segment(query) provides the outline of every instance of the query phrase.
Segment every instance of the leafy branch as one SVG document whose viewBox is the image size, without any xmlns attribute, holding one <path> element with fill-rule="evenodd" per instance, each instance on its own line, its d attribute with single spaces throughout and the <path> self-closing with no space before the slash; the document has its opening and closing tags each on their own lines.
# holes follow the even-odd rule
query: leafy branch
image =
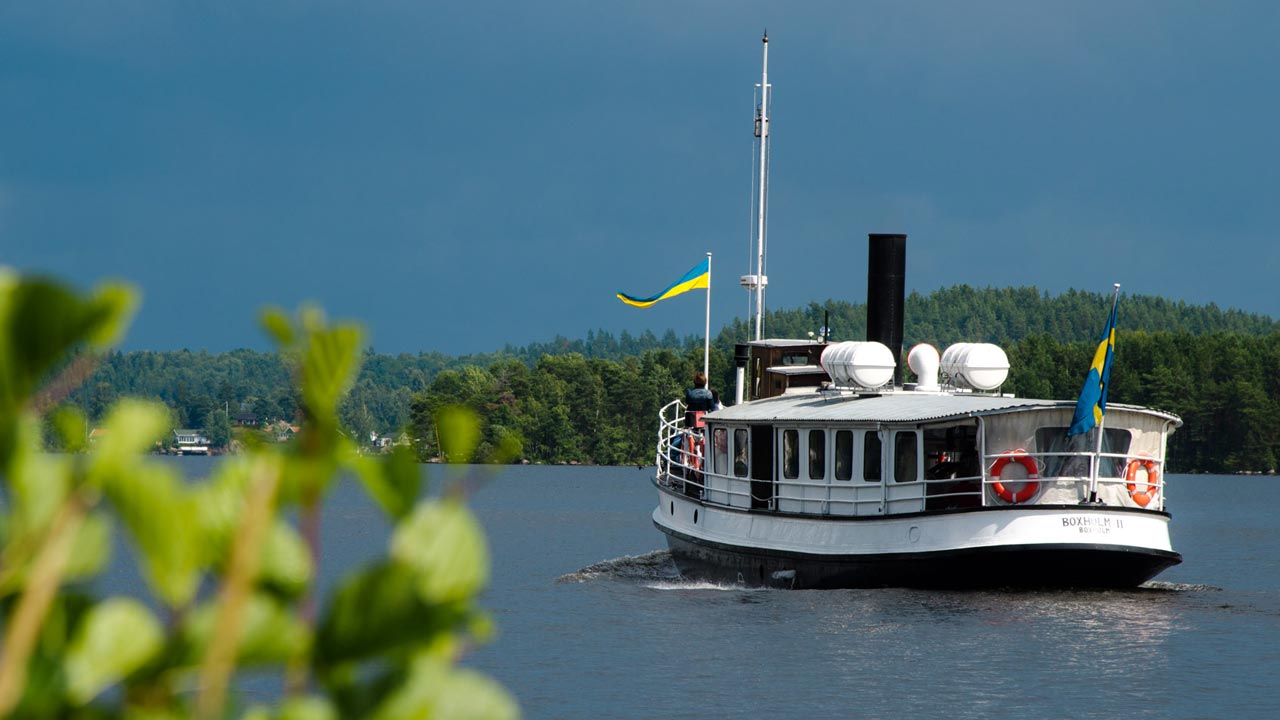
<svg viewBox="0 0 1280 720">
<path fill-rule="evenodd" d="M 89 374 L 94 356 L 120 338 L 136 297 L 128 287 L 113 284 L 83 296 L 51 280 L 24 278 L 0 268 L 0 473 L 5 501 L 0 510 L 0 608 L 4 630 L 0 653 L 0 717 L 199 718 L 471 717 L 508 719 L 519 714 L 513 699 L 495 682 L 456 665 L 467 648 L 488 638 L 492 623 L 475 603 L 488 578 L 488 552 L 481 529 L 456 492 L 423 500 L 419 467 L 407 450 L 376 458 L 359 455 L 355 443 L 340 431 L 338 409 L 360 366 L 362 333 L 356 325 L 329 323 L 318 310 L 304 309 L 295 319 L 275 309 L 264 314 L 264 324 L 289 361 L 304 413 L 303 434 L 287 447 L 264 446 L 222 461 L 210 479 L 190 483 L 145 453 L 168 428 L 167 410 L 154 403 L 121 399 L 107 412 L 102 438 L 88 448 L 79 411 L 52 408 Z M 345 474 L 354 475 L 395 526 L 385 558 L 353 570 L 326 599 L 314 595 L 320 545 L 320 508 L 327 491 Z M 123 529 L 151 600 L 103 595 L 90 589 L 107 565 L 117 523 Z M 248 706 L 233 692 L 238 671 L 276 671 L 285 689 L 278 707 Z M 452 460 L 468 459 L 475 450 L 477 418 L 456 411 L 443 422 Z M 42 452 L 41 420 L 46 418 L 69 455 Z"/>
</svg>

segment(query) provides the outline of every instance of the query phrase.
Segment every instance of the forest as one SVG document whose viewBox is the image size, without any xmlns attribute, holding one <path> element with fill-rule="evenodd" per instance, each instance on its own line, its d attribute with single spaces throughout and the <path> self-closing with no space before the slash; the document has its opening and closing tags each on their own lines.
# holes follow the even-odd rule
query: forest
<svg viewBox="0 0 1280 720">
<path fill-rule="evenodd" d="M 599 329 L 578 340 L 560 339 L 478 355 L 455 357 L 437 353 L 387 355 L 366 349 L 360 374 L 339 415 L 348 433 L 361 442 L 406 430 L 422 460 L 439 457 L 433 418 L 446 405 L 467 405 L 481 417 L 481 454 L 520 442 L 519 460 L 548 463 L 647 464 L 653 462 L 657 409 L 679 395 L 702 360 L 700 336 L 614 334 Z M 1181 472 L 1272 472 L 1280 450 L 1280 325 L 1270 317 L 1143 296 L 1122 296 L 1110 401 L 1148 405 L 1180 414 L 1186 425 L 1170 438 L 1170 470 Z M 974 288 L 962 285 L 906 297 L 905 347 L 924 341 L 941 348 L 955 341 L 994 342 L 1005 348 L 1013 367 L 1004 391 L 1026 396 L 1070 399 L 1076 397 L 1109 308 L 1108 295 L 1071 291 L 1054 297 L 1031 288 Z M 222 439 L 237 419 L 292 421 L 299 409 L 285 364 L 277 354 L 242 349 L 224 353 L 177 351 L 113 352 L 102 357 L 91 379 L 71 399 L 94 421 L 119 396 L 157 398 L 171 409 L 174 426 L 206 429 L 208 437 Z M 831 340 L 861 339 L 865 330 L 865 305 L 838 300 L 766 314 L 766 337 L 806 337 L 829 324 Z M 732 344 L 747 339 L 747 323 L 735 320 L 712 339 L 711 384 L 732 397 Z"/>
</svg>

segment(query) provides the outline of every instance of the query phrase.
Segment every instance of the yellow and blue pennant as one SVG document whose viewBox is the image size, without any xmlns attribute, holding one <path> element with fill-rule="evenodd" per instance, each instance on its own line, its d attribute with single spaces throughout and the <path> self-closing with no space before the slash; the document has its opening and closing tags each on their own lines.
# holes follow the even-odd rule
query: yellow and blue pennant
<svg viewBox="0 0 1280 720">
<path fill-rule="evenodd" d="M 648 307 L 658 302 L 694 289 L 709 288 L 710 259 L 705 259 L 660 293 L 644 298 L 639 298 L 619 292 L 616 296 L 625 303 L 637 307 Z"/>
<path fill-rule="evenodd" d="M 1105 412 L 1109 379 L 1114 352 L 1118 299 L 1117 294 L 1104 332 L 1096 350 L 1075 409 L 1071 424 L 1067 431 L 1068 436 L 1085 433 L 1100 424 Z"/>
</svg>

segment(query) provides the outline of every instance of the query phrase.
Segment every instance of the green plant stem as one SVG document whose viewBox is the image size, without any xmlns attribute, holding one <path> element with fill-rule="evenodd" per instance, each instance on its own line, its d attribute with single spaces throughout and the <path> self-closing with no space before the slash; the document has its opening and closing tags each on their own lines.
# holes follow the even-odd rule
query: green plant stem
<svg viewBox="0 0 1280 720">
<path fill-rule="evenodd" d="M 0 657 L 0 717 L 8 716 L 19 701 L 26 682 L 28 661 L 55 596 L 70 558 L 76 535 L 87 514 L 89 503 L 79 491 L 70 495 L 61 507 L 35 560 L 27 586 L 20 599 L 4 638 L 3 653 Z"/>
<path fill-rule="evenodd" d="M 320 499 L 318 493 L 309 495 L 305 498 L 299 521 L 301 533 L 308 549 L 312 567 L 313 578 L 319 571 L 320 535 L 321 512 L 320 507 Z M 286 675 L 286 694 L 291 696 L 300 695 L 306 692 L 310 681 L 309 666 L 305 659 L 296 659 L 289 664 Z M 299 607 L 304 622 L 314 633 L 318 620 L 318 609 L 314 591 L 315 585 L 314 581 L 308 585 L 304 595 L 299 601 Z"/>
<path fill-rule="evenodd" d="M 242 518 L 221 592 L 215 620 L 213 637 L 200 671 L 199 693 L 197 699 L 197 717 L 208 720 L 221 717 L 231 676 L 234 670 L 241 632 L 241 625 L 261 556 L 261 544 L 274 513 L 273 506 L 280 479 L 281 468 L 278 459 L 263 459 L 254 466 Z"/>
</svg>

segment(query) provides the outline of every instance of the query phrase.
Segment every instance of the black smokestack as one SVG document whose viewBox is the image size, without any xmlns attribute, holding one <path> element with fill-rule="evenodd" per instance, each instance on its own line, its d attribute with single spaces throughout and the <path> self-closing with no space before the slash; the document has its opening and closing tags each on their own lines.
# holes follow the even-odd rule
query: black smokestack
<svg viewBox="0 0 1280 720">
<path fill-rule="evenodd" d="M 892 352 L 895 360 L 894 385 L 902 385 L 901 355 L 902 351 L 904 319 L 905 257 L 906 234 L 871 233 L 869 237 L 868 289 L 867 304 L 867 340 L 882 343 Z"/>
</svg>

